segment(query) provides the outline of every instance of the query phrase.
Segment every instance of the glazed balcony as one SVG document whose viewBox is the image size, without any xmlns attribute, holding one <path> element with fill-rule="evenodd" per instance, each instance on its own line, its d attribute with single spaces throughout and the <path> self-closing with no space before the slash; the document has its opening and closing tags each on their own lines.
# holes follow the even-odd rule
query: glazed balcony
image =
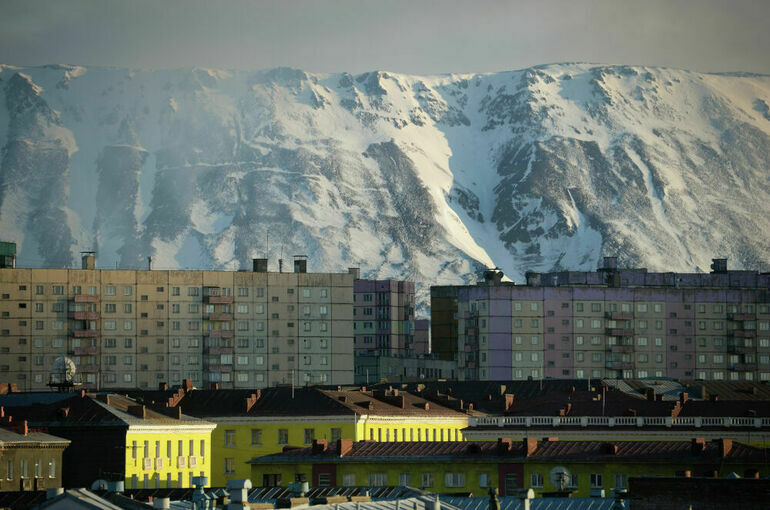
<svg viewBox="0 0 770 510">
<path fill-rule="evenodd" d="M 99 331 L 90 329 L 74 329 L 71 336 L 78 338 L 94 338 L 99 336 Z"/>
<path fill-rule="evenodd" d="M 85 355 L 94 355 L 98 353 L 98 348 L 95 346 L 89 346 L 87 347 L 75 347 L 73 351 L 75 356 L 76 355 L 80 356 Z"/>
<path fill-rule="evenodd" d="M 755 330 L 732 330 L 727 333 L 728 337 L 745 338 L 753 338 L 757 335 Z"/>
<path fill-rule="evenodd" d="M 211 338 L 233 338 L 234 334 L 233 330 L 210 330 L 205 333 L 205 335 Z"/>
<path fill-rule="evenodd" d="M 210 304 L 233 304 L 233 296 L 218 296 L 210 295 L 203 297 L 203 302 Z"/>
<path fill-rule="evenodd" d="M 626 312 L 620 312 L 614 311 L 616 312 L 605 312 L 605 318 L 613 320 L 633 320 L 633 314 Z"/>
<path fill-rule="evenodd" d="M 75 312 L 68 312 L 68 318 L 76 320 L 99 320 L 100 316 L 98 312 L 73 311 Z"/>
<path fill-rule="evenodd" d="M 78 371 L 82 373 L 98 373 L 100 368 L 96 365 L 88 364 L 86 365 L 82 365 L 78 367 Z"/>
<path fill-rule="evenodd" d="M 634 346 L 630 345 L 614 345 L 610 347 L 610 351 L 613 353 L 630 353 L 634 352 Z"/>
<path fill-rule="evenodd" d="M 616 370 L 628 370 L 633 368 L 633 363 L 629 362 L 624 362 L 613 361 L 605 363 L 606 368 Z"/>
<path fill-rule="evenodd" d="M 728 320 L 737 321 L 751 321 L 756 320 L 756 315 L 754 314 L 737 314 L 729 313 L 727 316 Z"/>
<path fill-rule="evenodd" d="M 234 352 L 233 347 L 207 347 L 209 348 L 204 348 L 204 352 L 210 354 L 214 355 L 227 354 L 233 354 Z"/>
<path fill-rule="evenodd" d="M 621 337 L 634 336 L 634 329 L 618 328 L 606 328 L 605 331 L 606 336 Z"/>
<path fill-rule="evenodd" d="M 219 313 L 209 313 L 205 318 L 210 321 L 233 321 L 233 313 Z"/>
</svg>

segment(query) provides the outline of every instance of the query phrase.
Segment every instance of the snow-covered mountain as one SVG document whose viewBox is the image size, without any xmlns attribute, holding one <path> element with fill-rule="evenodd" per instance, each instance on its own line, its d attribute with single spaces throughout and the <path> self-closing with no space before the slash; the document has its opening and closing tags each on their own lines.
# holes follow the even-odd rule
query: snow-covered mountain
<svg viewBox="0 0 770 510">
<path fill-rule="evenodd" d="M 756 268 L 767 260 L 770 218 L 770 76 L 705 74 L 664 68 L 562 64 L 494 74 L 417 76 L 381 72 L 323 75 L 282 68 L 257 72 L 196 69 L 155 71 L 59 66 L 24 68 L 0 65 L 0 237 L 20 244 L 20 266 L 77 266 L 78 251 L 95 249 L 100 267 L 142 268 L 151 254 L 156 268 L 241 268 L 268 251 L 274 271 L 280 255 L 308 254 L 310 270 L 335 270 L 358 265 L 366 277 L 404 277 L 428 284 L 473 281 L 482 266 L 497 266 L 518 281 L 526 270 L 593 269 L 602 255 L 619 255 L 622 263 L 660 270 L 707 270 L 712 255 L 729 256 L 732 267 Z"/>
</svg>

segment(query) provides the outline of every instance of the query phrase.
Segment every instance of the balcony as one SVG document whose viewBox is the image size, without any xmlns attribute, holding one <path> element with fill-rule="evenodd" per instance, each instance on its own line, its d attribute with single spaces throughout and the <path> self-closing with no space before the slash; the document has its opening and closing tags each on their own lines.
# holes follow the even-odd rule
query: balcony
<svg viewBox="0 0 770 510">
<path fill-rule="evenodd" d="M 203 296 L 203 302 L 210 304 L 233 304 L 233 296 Z"/>
<path fill-rule="evenodd" d="M 727 332 L 727 337 L 746 338 L 753 338 L 757 335 L 755 330 L 731 330 Z"/>
<path fill-rule="evenodd" d="M 73 296 L 73 301 L 77 303 L 95 303 L 99 301 L 99 296 L 89 295 L 78 294 Z"/>
<path fill-rule="evenodd" d="M 204 348 L 204 352 L 210 354 L 214 355 L 225 354 L 233 354 L 234 352 L 233 347 L 210 347 L 208 348 Z"/>
<path fill-rule="evenodd" d="M 68 312 L 68 319 L 81 320 L 99 320 L 100 316 L 98 312 L 92 312 L 77 311 L 73 312 Z"/>
<path fill-rule="evenodd" d="M 466 364 L 466 368 L 475 368 L 476 366 L 476 362 L 474 361 L 467 361 Z"/>
<path fill-rule="evenodd" d="M 616 370 L 629 370 L 633 368 L 633 364 L 630 362 L 625 362 L 611 361 L 606 363 L 606 368 Z"/>
<path fill-rule="evenodd" d="M 478 329 L 474 328 L 467 328 L 466 331 L 466 335 L 471 336 L 476 336 L 478 333 Z"/>
<path fill-rule="evenodd" d="M 757 366 L 756 363 L 739 363 L 732 366 L 732 370 L 737 371 L 742 371 L 744 372 L 749 371 L 753 371 L 757 370 Z"/>
<path fill-rule="evenodd" d="M 80 356 L 83 355 L 94 355 L 98 353 L 98 348 L 95 346 L 90 346 L 86 347 L 75 347 L 74 350 L 74 355 Z"/>
<path fill-rule="evenodd" d="M 205 333 L 205 335 L 211 338 L 233 338 L 234 334 L 233 330 L 210 330 Z"/>
<path fill-rule="evenodd" d="M 211 313 L 206 316 L 206 320 L 213 321 L 233 321 L 233 313 Z"/>
<path fill-rule="evenodd" d="M 621 337 L 634 336 L 634 329 L 616 328 L 606 328 L 605 331 L 606 336 Z"/>
<path fill-rule="evenodd" d="M 633 314 L 626 312 L 618 312 L 605 312 L 605 318 L 613 320 L 633 320 Z"/>
<path fill-rule="evenodd" d="M 87 365 L 82 365 L 78 367 L 78 371 L 82 373 L 98 373 L 100 368 L 96 365 L 89 364 Z"/>
<path fill-rule="evenodd" d="M 76 338 L 94 338 L 99 336 L 99 330 L 83 329 L 76 329 L 72 331 L 72 336 Z"/>
<path fill-rule="evenodd" d="M 634 352 L 634 347 L 631 345 L 615 345 L 611 346 L 610 351 L 614 353 L 630 353 Z"/>
<path fill-rule="evenodd" d="M 472 344 L 466 344 L 464 347 L 464 352 L 474 352 L 476 349 L 474 345 Z"/>
<path fill-rule="evenodd" d="M 727 316 L 728 320 L 737 321 L 751 321 L 756 320 L 756 315 L 754 314 L 738 314 L 729 313 Z"/>
</svg>

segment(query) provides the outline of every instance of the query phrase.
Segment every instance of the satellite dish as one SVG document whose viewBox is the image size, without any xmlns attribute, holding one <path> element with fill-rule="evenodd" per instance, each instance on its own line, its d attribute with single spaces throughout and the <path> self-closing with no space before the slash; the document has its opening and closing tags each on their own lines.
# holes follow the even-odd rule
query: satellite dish
<svg viewBox="0 0 770 510">
<path fill-rule="evenodd" d="M 108 490 L 109 486 L 108 482 L 106 480 L 102 479 L 97 479 L 97 480 L 93 482 L 91 486 L 91 490 Z"/>
<path fill-rule="evenodd" d="M 560 491 L 564 491 L 569 484 L 571 477 L 570 473 L 564 466 L 558 466 L 553 468 L 550 472 L 550 481 L 554 488 L 558 489 Z"/>
<path fill-rule="evenodd" d="M 51 375 L 51 381 L 56 384 L 69 384 L 73 383 L 76 370 L 76 365 L 70 358 L 64 357 L 59 357 L 54 362 Z"/>
</svg>

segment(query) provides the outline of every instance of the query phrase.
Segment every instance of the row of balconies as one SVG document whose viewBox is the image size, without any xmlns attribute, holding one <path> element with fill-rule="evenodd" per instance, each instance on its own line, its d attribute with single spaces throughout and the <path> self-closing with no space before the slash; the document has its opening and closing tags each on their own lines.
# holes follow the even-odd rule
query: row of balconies
<svg viewBox="0 0 770 510">
<path fill-rule="evenodd" d="M 170 458 L 162 457 L 153 458 L 147 457 L 143 458 L 142 466 L 144 471 L 171 469 L 177 468 L 180 469 L 185 469 L 188 467 L 191 469 L 197 468 L 199 460 L 197 456 L 178 456 L 176 459 L 176 463 L 172 463 Z"/>
</svg>

